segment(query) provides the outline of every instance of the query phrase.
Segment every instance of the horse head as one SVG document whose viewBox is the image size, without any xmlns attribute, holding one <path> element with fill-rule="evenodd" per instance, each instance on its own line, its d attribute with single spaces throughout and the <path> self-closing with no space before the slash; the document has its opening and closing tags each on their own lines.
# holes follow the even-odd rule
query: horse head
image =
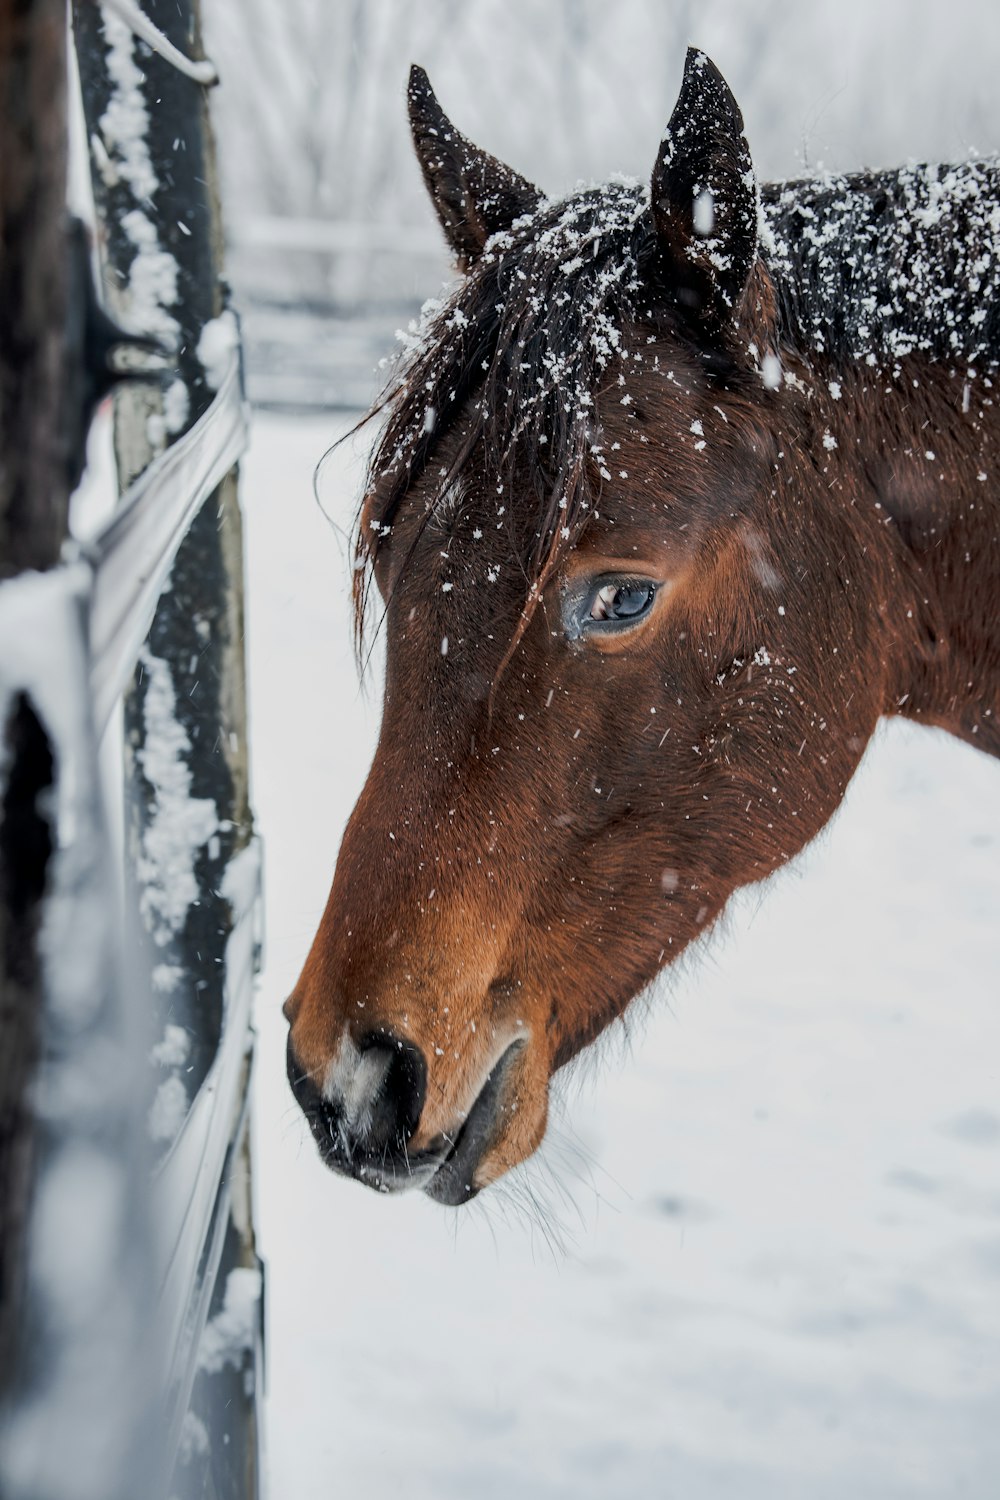
<svg viewBox="0 0 1000 1500">
<path fill-rule="evenodd" d="M 831 816 L 893 691 L 885 612 L 870 606 L 897 587 L 876 543 L 878 520 L 848 506 L 829 516 L 820 506 L 851 458 L 821 439 L 830 402 L 809 404 L 778 332 L 778 294 L 762 253 L 758 193 L 739 108 L 714 64 L 694 50 L 647 190 L 622 181 L 555 202 L 455 131 L 418 68 L 410 76 L 409 109 L 420 167 L 464 279 L 428 320 L 393 389 L 359 519 L 356 572 L 359 613 L 373 605 L 387 645 L 384 710 L 375 760 L 345 833 L 327 908 L 287 1009 L 289 1078 L 328 1165 L 382 1190 L 418 1185 L 442 1202 L 460 1203 L 534 1152 L 545 1131 L 551 1076 L 599 1035 L 717 917 L 736 888 L 764 877 L 797 853 Z"/>
</svg>

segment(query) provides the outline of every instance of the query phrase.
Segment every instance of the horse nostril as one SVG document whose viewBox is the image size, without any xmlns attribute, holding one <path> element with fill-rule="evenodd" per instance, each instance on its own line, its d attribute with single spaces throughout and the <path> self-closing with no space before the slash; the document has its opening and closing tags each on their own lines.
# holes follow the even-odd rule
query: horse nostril
<svg viewBox="0 0 1000 1500">
<path fill-rule="evenodd" d="M 406 1149 L 420 1117 L 425 1100 L 427 1068 L 423 1055 L 416 1046 L 385 1029 L 365 1035 L 357 1044 L 345 1036 L 326 1071 L 322 1089 L 299 1063 L 289 1036 L 286 1046 L 286 1068 L 291 1089 L 304 1113 L 324 1161 L 334 1169 L 376 1183 L 394 1175 L 393 1159 L 406 1158 Z"/>
<path fill-rule="evenodd" d="M 361 1039 L 358 1046 L 365 1059 L 378 1064 L 378 1072 L 384 1071 L 378 1091 L 372 1102 L 368 1134 L 370 1144 L 377 1149 L 405 1147 L 417 1126 L 426 1096 L 427 1067 L 423 1054 L 415 1045 L 387 1030 L 380 1030 Z"/>
</svg>

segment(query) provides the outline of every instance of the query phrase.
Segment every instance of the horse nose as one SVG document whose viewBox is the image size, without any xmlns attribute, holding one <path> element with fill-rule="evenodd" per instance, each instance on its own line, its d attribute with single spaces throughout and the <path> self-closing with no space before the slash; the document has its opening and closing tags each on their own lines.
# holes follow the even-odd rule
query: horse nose
<svg viewBox="0 0 1000 1500">
<path fill-rule="evenodd" d="M 426 1097 L 427 1067 L 423 1054 L 413 1043 L 384 1030 L 364 1037 L 358 1047 L 359 1056 L 352 1077 L 345 1080 L 344 1097 L 352 1106 L 357 1122 L 362 1125 L 364 1143 L 369 1151 L 399 1150 L 405 1147 L 415 1131 Z M 334 1074 L 328 1081 L 337 1083 Z"/>
<path fill-rule="evenodd" d="M 332 1164 L 349 1168 L 356 1159 L 378 1159 L 405 1149 L 416 1128 L 425 1102 L 427 1071 L 424 1055 L 415 1045 L 385 1028 L 354 1041 L 344 1034 L 319 1088 L 298 1064 L 289 1037 L 287 1069 L 291 1088 Z"/>
</svg>

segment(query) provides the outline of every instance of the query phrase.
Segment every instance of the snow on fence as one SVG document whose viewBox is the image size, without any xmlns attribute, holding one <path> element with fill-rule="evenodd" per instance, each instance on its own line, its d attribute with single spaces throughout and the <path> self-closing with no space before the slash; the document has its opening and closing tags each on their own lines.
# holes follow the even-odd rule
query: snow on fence
<svg viewBox="0 0 1000 1500">
<path fill-rule="evenodd" d="M 171 378 L 123 392 L 116 413 L 116 451 L 126 483 L 114 515 L 96 536 L 64 546 L 62 562 L 43 571 L 27 568 L 0 583 L 0 796 L 9 815 L 19 776 L 39 779 L 30 833 L 45 855 L 35 940 L 40 977 L 37 1057 L 29 1079 L 30 1181 L 13 1355 L 0 1386 L 0 1492 L 6 1500 L 153 1500 L 168 1496 L 252 1500 L 258 1494 L 257 1391 L 262 1351 L 262 1269 L 254 1249 L 247 1122 L 253 1043 L 251 999 L 260 946 L 260 852 L 249 813 L 242 628 L 242 549 L 234 467 L 247 442 L 247 419 L 237 325 L 226 304 L 215 252 L 221 241 L 203 82 L 210 69 L 175 65 L 197 51 L 198 5 L 146 6 L 170 33 L 158 56 L 148 53 L 149 21 L 127 0 L 101 6 L 79 0 L 74 17 L 100 238 L 115 312 L 173 341 Z M 124 837 L 106 808 L 106 751 L 119 734 L 125 781 Z M 0 941 L 18 889 L 6 889 L 18 830 L 8 815 L 0 851 Z"/>
<path fill-rule="evenodd" d="M 445 243 L 438 229 L 362 221 L 259 216 L 235 218 L 227 229 L 229 266 L 243 312 L 248 391 L 254 406 L 295 411 L 367 409 L 385 381 L 384 356 L 392 349 L 394 333 L 417 317 L 428 287 L 437 287 L 450 273 Z"/>
<path fill-rule="evenodd" d="M 204 504 L 246 444 L 246 416 L 235 359 L 218 395 L 199 423 L 142 476 L 102 533 L 55 570 L 21 575 L 0 585 L 0 710 L 22 695 L 39 709 L 59 769 L 54 810 L 59 846 L 42 924 L 47 1006 L 45 1055 L 37 1090 L 44 1140 L 28 1276 L 41 1367 L 24 1402 L 5 1431 L 1 1466 L 5 1496 L 134 1496 L 138 1454 L 130 1453 L 138 1424 L 144 1435 L 141 1473 L 150 1485 L 150 1459 L 162 1446 L 146 1425 L 168 1396 L 178 1434 L 197 1368 L 198 1344 L 217 1270 L 229 1194 L 245 1135 L 251 995 L 258 937 L 259 853 L 252 842 L 232 860 L 226 884 L 234 921 L 226 943 L 226 1011 L 218 1054 L 148 1192 L 150 1153 L 137 1145 L 147 1134 L 149 1036 L 141 1010 L 141 979 L 122 950 L 111 836 L 103 810 L 98 755 L 99 736 L 134 667 L 156 606 L 156 587 L 173 560 L 191 514 Z"/>
</svg>

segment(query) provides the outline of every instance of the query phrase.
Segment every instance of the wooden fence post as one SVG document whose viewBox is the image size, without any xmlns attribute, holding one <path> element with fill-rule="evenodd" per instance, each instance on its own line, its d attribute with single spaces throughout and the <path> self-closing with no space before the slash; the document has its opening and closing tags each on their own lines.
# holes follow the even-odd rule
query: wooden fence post
<svg viewBox="0 0 1000 1500">
<path fill-rule="evenodd" d="M 242 527 L 235 469 L 206 502 L 180 546 L 125 705 L 127 867 L 133 872 L 162 1049 L 151 1124 L 162 1150 L 168 1147 L 215 1057 L 224 1021 L 226 950 L 234 919 L 225 875 L 251 838 L 243 629 Z M 175 371 L 161 388 L 132 388 L 116 395 L 115 441 L 120 483 L 125 486 L 205 412 L 239 337 L 223 277 L 221 212 L 207 89 L 135 38 L 120 17 L 85 0 L 74 0 L 73 15 L 109 303 L 120 321 L 173 343 Z M 209 1435 L 210 1449 L 188 1443 L 189 1464 L 173 1483 L 177 1493 L 202 1495 L 211 1472 L 212 1494 L 246 1497 L 256 1491 L 256 1411 L 247 1383 L 253 1371 L 226 1362 L 197 1374 L 192 1412 Z M 145 0 L 143 13 L 188 58 L 201 56 L 199 0 Z M 224 1244 L 212 1313 L 219 1311 L 232 1273 L 258 1274 L 251 1220 L 235 1209 L 237 1193 Z M 176 1421 L 183 1417 L 189 1391 L 179 1391 Z M 249 1147 L 244 1141 L 239 1164 L 249 1174 Z"/>
<path fill-rule="evenodd" d="M 69 491 L 64 369 L 67 282 L 66 195 L 66 21 L 64 0 L 0 0 L 0 511 L 0 580 L 56 564 L 65 530 Z M 15 1345 L 24 1266 L 24 1237 L 30 1200 L 33 1130 L 26 1098 L 38 1053 L 38 1024 L 43 996 L 36 934 L 53 838 L 42 803 L 53 776 L 52 753 L 43 727 L 25 694 L 0 706 L 0 759 L 2 763 L 0 822 L 0 1393 L 16 1375 Z"/>
</svg>

